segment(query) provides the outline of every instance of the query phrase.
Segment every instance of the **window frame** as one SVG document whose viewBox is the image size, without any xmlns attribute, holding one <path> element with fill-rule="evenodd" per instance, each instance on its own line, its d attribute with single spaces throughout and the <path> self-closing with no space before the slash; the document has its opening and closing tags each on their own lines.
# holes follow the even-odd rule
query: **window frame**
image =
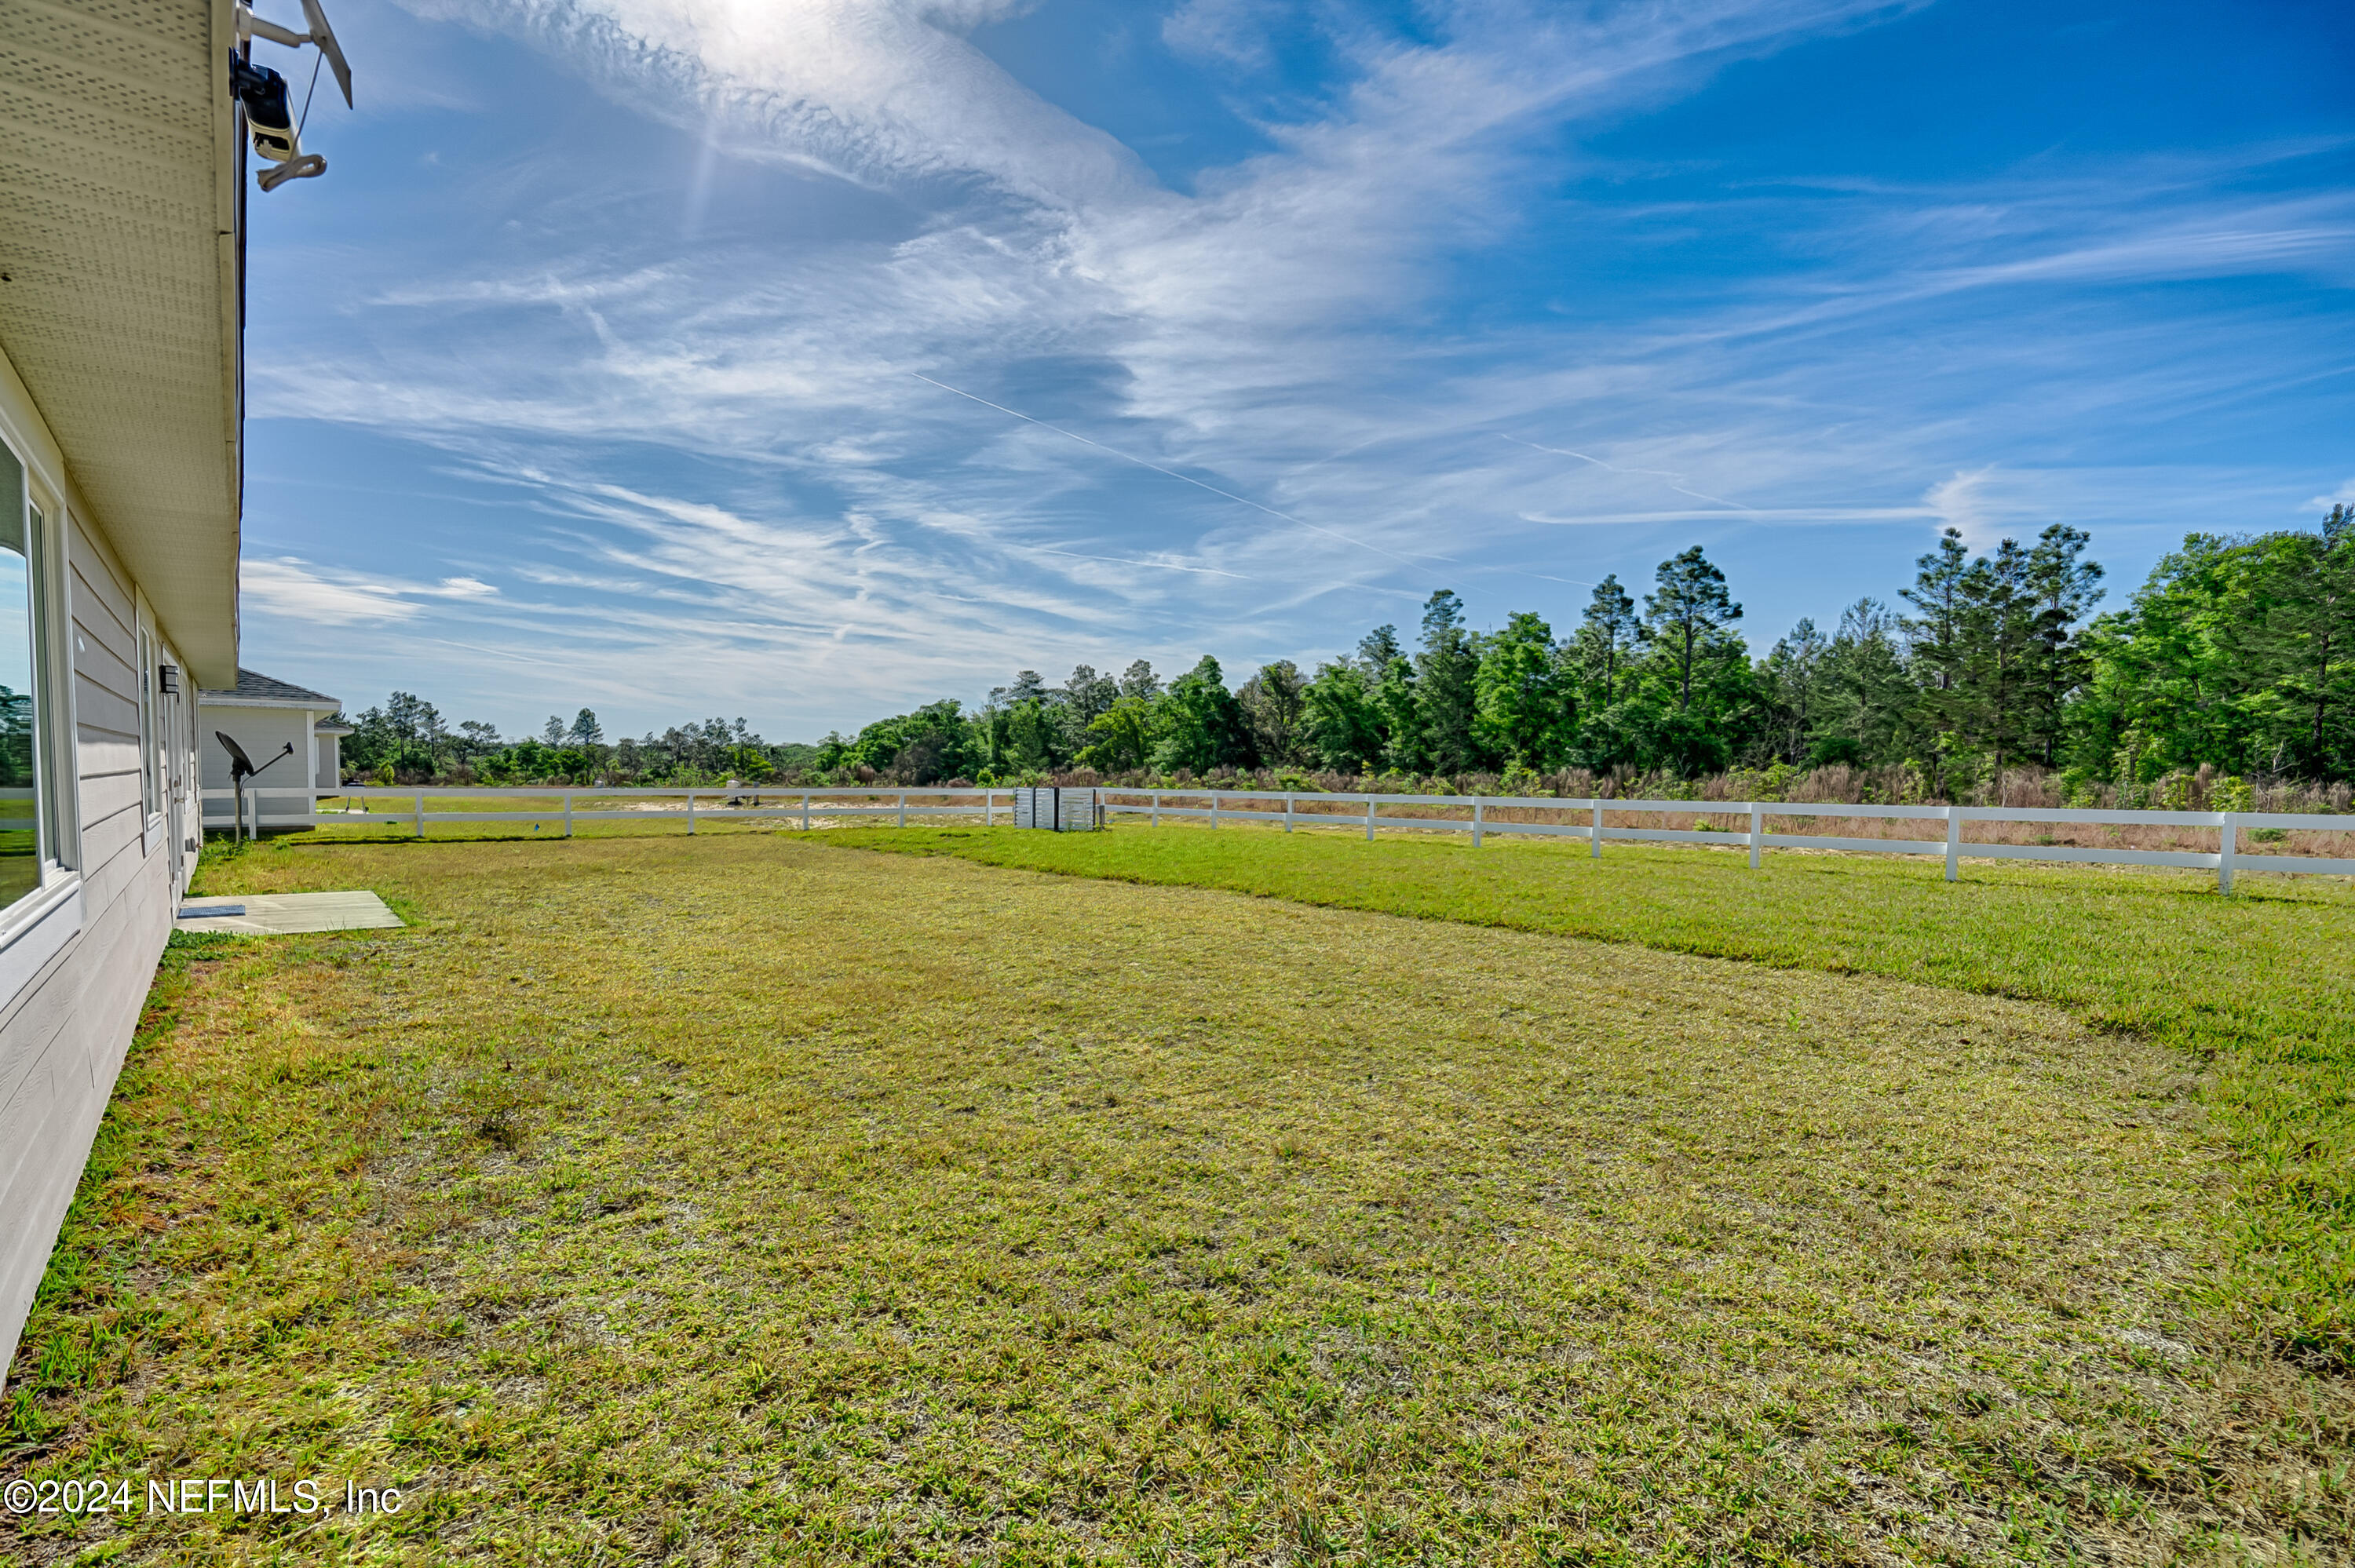
<svg viewBox="0 0 2355 1568">
<path fill-rule="evenodd" d="M 36 874 L 33 886 L 0 908 L 0 948 L 13 954 L 17 938 L 44 923 L 77 895 L 79 833 L 74 795 L 61 771 L 63 759 L 74 757 L 69 702 L 72 666 L 70 651 L 59 641 L 64 597 L 59 570 L 62 509 L 20 444 L 0 428 L 0 441 L 21 475 L 16 493 L 0 503 L 18 505 L 23 527 L 33 705 L 31 746 Z M 1 1006 L 13 996 L 0 996 Z"/>
<path fill-rule="evenodd" d="M 135 634 L 138 662 L 138 699 L 140 731 L 139 757 L 141 776 L 143 828 L 152 826 L 161 813 L 161 794 L 158 783 L 159 740 L 155 685 L 155 640 L 144 614 L 140 615 Z"/>
<path fill-rule="evenodd" d="M 46 811 L 41 857 L 43 887 L 72 877 L 80 864 L 75 735 L 70 700 L 74 666 L 69 636 L 70 606 L 65 586 L 67 513 L 61 501 L 48 492 L 27 463 L 27 532 L 34 609 L 37 791 Z"/>
</svg>

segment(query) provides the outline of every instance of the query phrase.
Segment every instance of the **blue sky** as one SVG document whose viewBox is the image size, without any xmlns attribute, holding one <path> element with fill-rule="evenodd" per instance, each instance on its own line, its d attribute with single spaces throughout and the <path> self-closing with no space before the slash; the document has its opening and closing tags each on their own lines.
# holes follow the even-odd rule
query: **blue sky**
<svg viewBox="0 0 2355 1568">
<path fill-rule="evenodd" d="M 1272 658 L 1312 664 L 1452 587 L 1481 626 L 1534 609 L 1565 632 L 1604 573 L 1639 588 L 1666 556 L 1698 542 L 1728 571 L 1755 647 L 1869 593 L 1891 600 L 1943 525 L 1983 546 L 2062 520 L 2091 529 L 2116 602 L 2184 533 L 2296 526 L 2355 490 L 2355 21 L 2342 4 L 1744 0 L 1539 5 L 1333 0 L 329 0 L 355 71 L 358 112 L 323 92 L 305 134 L 331 172 L 253 199 L 243 662 L 368 705 L 397 686 L 514 732 L 588 705 L 615 735 L 693 716 L 742 716 L 773 739 L 809 738 L 945 695 L 975 702 L 1019 666 L 1182 669 L 1208 651 L 1238 680 Z"/>
</svg>

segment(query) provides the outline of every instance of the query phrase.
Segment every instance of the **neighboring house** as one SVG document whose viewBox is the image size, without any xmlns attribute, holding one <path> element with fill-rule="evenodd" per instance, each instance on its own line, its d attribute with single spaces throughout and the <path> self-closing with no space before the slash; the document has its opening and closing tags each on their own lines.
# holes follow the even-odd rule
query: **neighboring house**
<svg viewBox="0 0 2355 1568">
<path fill-rule="evenodd" d="M 242 132 L 227 70 L 236 32 L 230 0 L 0 0 L 0 1370 L 13 1351 L 131 1039 L 198 844 L 196 689 L 236 682 L 241 454 Z"/>
<path fill-rule="evenodd" d="M 352 728 L 337 720 L 338 699 L 240 667 L 233 688 L 201 690 L 198 694 L 198 741 L 206 826 L 229 832 L 234 823 L 235 799 L 217 799 L 214 792 L 231 789 L 230 755 L 217 736 L 224 733 L 234 738 L 261 773 L 248 784 L 249 825 L 266 829 L 315 826 L 315 800 L 306 791 L 313 787 L 333 789 L 340 786 L 340 738 Z"/>
</svg>

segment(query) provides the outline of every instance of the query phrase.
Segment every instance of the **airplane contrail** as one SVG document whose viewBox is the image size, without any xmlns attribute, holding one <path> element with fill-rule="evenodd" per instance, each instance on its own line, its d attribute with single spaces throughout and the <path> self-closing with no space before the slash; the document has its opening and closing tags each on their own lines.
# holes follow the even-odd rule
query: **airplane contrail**
<svg viewBox="0 0 2355 1568">
<path fill-rule="evenodd" d="M 1546 446 L 1499 433 L 1499 438 L 1514 444 L 1550 454 L 1569 456 L 1614 472 L 1640 474 L 1662 478 L 1668 482 L 1668 487 L 1678 493 L 1742 512 L 1754 510 L 1742 503 L 1689 489 L 1680 483 L 1681 475 L 1668 471 L 1625 468 L 1574 450 Z"/>
<path fill-rule="evenodd" d="M 1176 562 L 1144 560 L 1105 556 L 1071 551 L 1052 546 L 1034 546 L 1033 549 L 1039 553 L 1058 555 L 1071 558 L 1239 578 L 1246 575 L 1221 569 L 1183 565 Z"/>
</svg>

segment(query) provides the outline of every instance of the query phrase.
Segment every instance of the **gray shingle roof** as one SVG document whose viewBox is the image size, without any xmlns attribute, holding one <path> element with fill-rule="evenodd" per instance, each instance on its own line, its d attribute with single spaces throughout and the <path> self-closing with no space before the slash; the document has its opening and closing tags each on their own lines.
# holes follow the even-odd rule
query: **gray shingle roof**
<svg viewBox="0 0 2355 1568">
<path fill-rule="evenodd" d="M 227 700 L 246 703 L 273 703 L 289 706 L 341 709 L 339 699 L 240 667 L 234 690 L 208 689 L 198 691 L 199 700 Z"/>
</svg>

